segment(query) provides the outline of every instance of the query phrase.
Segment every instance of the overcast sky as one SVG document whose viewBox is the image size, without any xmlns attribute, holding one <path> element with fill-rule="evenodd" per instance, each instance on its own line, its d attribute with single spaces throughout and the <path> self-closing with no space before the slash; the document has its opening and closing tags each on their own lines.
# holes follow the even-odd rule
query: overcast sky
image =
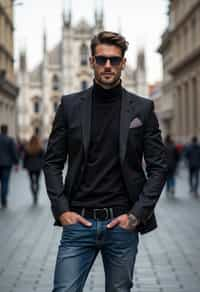
<svg viewBox="0 0 200 292">
<path fill-rule="evenodd" d="M 66 10 L 70 5 L 70 1 L 72 8 L 72 23 L 76 24 L 83 16 L 90 24 L 94 24 L 94 14 L 95 8 L 103 5 L 104 9 L 104 22 L 106 30 L 110 30 L 117 31 L 121 28 L 121 33 L 126 37 L 130 44 L 127 56 L 128 63 L 135 67 L 135 58 L 138 49 L 143 46 L 145 47 L 147 66 L 147 78 L 150 84 L 162 78 L 162 72 L 161 57 L 156 51 L 160 43 L 161 36 L 167 24 L 167 10 L 168 0 L 77 0 L 19 0 L 15 3 L 23 2 L 23 5 L 15 5 L 15 52 L 16 66 L 18 63 L 19 50 L 26 46 L 28 57 L 28 66 L 30 70 L 40 62 L 42 57 L 42 38 L 44 27 L 46 27 L 49 50 L 56 45 L 61 38 L 62 16 L 63 7 L 65 4 Z"/>
</svg>

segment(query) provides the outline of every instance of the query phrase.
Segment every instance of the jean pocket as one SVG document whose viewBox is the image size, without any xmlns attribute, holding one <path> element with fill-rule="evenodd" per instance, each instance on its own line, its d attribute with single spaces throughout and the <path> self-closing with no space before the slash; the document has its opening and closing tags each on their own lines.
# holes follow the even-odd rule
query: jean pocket
<svg viewBox="0 0 200 292">
<path fill-rule="evenodd" d="M 81 223 L 77 222 L 75 223 L 67 224 L 63 225 L 64 230 L 66 228 L 68 228 L 73 227 L 80 224 Z"/>
<path fill-rule="evenodd" d="M 137 229 L 131 229 L 125 228 L 121 226 L 119 224 L 115 227 L 118 228 L 120 230 L 121 230 L 125 232 L 130 232 L 128 233 L 133 232 L 137 231 L 135 230 Z"/>
</svg>

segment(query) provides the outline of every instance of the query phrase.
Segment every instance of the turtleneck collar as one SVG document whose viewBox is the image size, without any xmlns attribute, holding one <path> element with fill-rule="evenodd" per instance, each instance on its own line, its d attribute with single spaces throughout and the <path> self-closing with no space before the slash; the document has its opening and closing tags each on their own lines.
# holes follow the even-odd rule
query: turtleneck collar
<svg viewBox="0 0 200 292">
<path fill-rule="evenodd" d="M 121 98 L 122 93 L 122 89 L 121 82 L 114 87 L 110 89 L 105 89 L 94 81 L 93 90 L 93 94 L 97 103 L 107 103 L 114 102 L 116 99 Z"/>
</svg>

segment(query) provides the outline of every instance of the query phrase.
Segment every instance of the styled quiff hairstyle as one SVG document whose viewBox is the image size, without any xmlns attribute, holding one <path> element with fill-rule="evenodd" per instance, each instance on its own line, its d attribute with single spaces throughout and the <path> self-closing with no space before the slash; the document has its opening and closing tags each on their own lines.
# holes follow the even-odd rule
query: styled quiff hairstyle
<svg viewBox="0 0 200 292">
<path fill-rule="evenodd" d="M 122 57 L 124 57 L 125 53 L 128 48 L 129 43 L 126 40 L 123 36 L 117 33 L 108 31 L 103 31 L 96 35 L 95 35 L 91 41 L 91 52 L 93 57 L 95 54 L 95 50 L 97 45 L 101 44 L 112 45 L 116 46 L 120 48 L 122 53 Z"/>
</svg>

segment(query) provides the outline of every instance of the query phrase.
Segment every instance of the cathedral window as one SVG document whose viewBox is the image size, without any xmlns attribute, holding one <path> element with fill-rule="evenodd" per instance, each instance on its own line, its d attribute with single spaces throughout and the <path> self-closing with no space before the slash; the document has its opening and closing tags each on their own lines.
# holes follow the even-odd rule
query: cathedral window
<svg viewBox="0 0 200 292">
<path fill-rule="evenodd" d="M 54 102 L 53 103 L 53 108 L 54 112 L 56 112 L 58 107 L 58 102 L 56 101 Z"/>
<path fill-rule="evenodd" d="M 35 113 L 39 113 L 39 102 L 37 100 L 34 104 L 34 111 Z"/>
<path fill-rule="evenodd" d="M 88 63 L 88 48 L 86 44 L 82 44 L 81 47 L 80 51 L 81 57 L 81 63 L 80 61 L 81 65 L 87 65 Z"/>
<path fill-rule="evenodd" d="M 35 127 L 34 132 L 36 135 L 40 135 L 40 131 L 39 127 Z"/>
<path fill-rule="evenodd" d="M 87 81 L 83 80 L 81 83 L 81 89 L 84 90 L 88 88 L 88 84 Z"/>
<path fill-rule="evenodd" d="M 55 90 L 59 90 L 60 86 L 59 81 L 59 79 L 57 75 L 54 75 L 52 79 L 52 89 Z"/>
<path fill-rule="evenodd" d="M 34 113 L 39 113 L 41 110 L 41 102 L 39 97 L 35 97 L 33 101 L 33 109 Z"/>
</svg>

